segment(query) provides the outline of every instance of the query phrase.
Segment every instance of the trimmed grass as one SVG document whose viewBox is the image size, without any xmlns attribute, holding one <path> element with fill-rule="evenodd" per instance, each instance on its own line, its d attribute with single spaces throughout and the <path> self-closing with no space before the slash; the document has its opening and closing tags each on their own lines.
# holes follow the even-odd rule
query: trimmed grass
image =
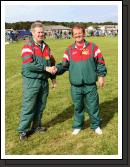
<svg viewBox="0 0 130 167">
<path fill-rule="evenodd" d="M 37 133 L 31 136 L 28 140 L 21 143 L 19 140 L 19 135 L 16 130 L 18 126 L 21 109 L 22 99 L 22 88 L 21 65 L 21 56 L 20 56 L 22 45 L 23 47 L 23 41 L 19 41 L 5 46 L 6 50 L 5 60 L 6 74 L 6 83 L 5 88 L 6 92 L 5 119 L 6 126 L 5 133 L 6 134 L 5 141 L 5 145 L 6 155 L 117 155 L 118 153 L 118 70 L 118 46 L 116 37 L 98 37 L 90 38 L 90 37 L 86 40 L 96 43 L 100 48 L 104 56 L 108 72 L 106 79 L 106 84 L 104 88 L 99 90 L 101 115 L 102 119 L 103 136 L 98 136 L 90 129 L 89 124 L 89 119 L 87 113 L 85 113 L 85 128 L 79 135 L 75 136 L 71 136 L 72 128 L 73 114 L 74 110 L 70 94 L 70 86 L 68 78 L 68 72 L 62 75 L 57 77 L 57 87 L 55 90 L 51 89 L 51 81 L 49 80 L 50 87 L 50 91 L 46 108 L 43 114 L 43 118 L 42 119 L 43 125 L 48 126 L 48 130 L 46 133 L 42 134 Z M 65 39 L 59 40 L 50 39 L 46 40 L 55 55 L 55 57 L 58 64 L 62 60 L 64 49 L 74 41 L 71 39 Z"/>
</svg>

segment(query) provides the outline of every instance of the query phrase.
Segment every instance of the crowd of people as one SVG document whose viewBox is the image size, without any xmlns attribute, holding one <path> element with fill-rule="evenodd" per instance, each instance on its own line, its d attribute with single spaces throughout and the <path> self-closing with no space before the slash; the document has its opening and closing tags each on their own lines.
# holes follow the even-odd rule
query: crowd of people
<svg viewBox="0 0 130 167">
<path fill-rule="evenodd" d="M 70 39 L 72 36 L 71 31 L 55 31 L 54 34 L 55 39 L 62 39 L 62 38 L 66 39 Z"/>
<path fill-rule="evenodd" d="M 32 36 L 31 31 L 27 30 L 19 30 L 13 31 L 15 30 L 9 30 L 11 31 L 6 31 L 5 34 L 5 39 L 6 43 L 7 41 L 9 42 L 18 41 L 20 39 L 24 39 L 26 35 L 27 36 L 30 36 L 28 37 Z M 56 30 L 52 32 L 44 32 L 44 39 L 48 38 L 63 39 L 70 39 L 72 38 L 72 34 L 71 31 L 67 30 Z M 105 36 L 113 36 L 113 37 L 118 35 L 118 31 L 108 30 L 110 31 L 104 30 L 105 31 L 101 30 L 92 30 L 88 31 L 85 31 L 85 36 L 87 37 L 92 36 L 90 37 Z"/>
<path fill-rule="evenodd" d="M 6 32 L 5 33 L 5 41 L 7 41 L 11 42 L 19 40 L 18 39 L 18 32 L 16 30 L 16 32 L 11 30 Z"/>
<path fill-rule="evenodd" d="M 99 36 L 113 36 L 113 37 L 118 35 L 118 31 L 116 30 L 117 31 L 111 30 L 92 30 L 87 32 L 86 31 L 86 36 L 90 36 L 94 37 Z"/>
</svg>

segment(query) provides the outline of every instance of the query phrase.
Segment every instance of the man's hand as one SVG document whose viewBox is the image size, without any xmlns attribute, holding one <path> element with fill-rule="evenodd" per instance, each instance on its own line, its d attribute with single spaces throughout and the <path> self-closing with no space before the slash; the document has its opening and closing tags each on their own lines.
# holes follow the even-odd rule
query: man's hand
<svg viewBox="0 0 130 167">
<path fill-rule="evenodd" d="M 54 66 L 50 67 L 46 67 L 46 71 L 52 74 L 53 75 L 57 72 L 57 68 Z"/>
<path fill-rule="evenodd" d="M 56 83 L 56 79 L 52 79 L 52 89 L 56 88 L 57 84 Z"/>
<path fill-rule="evenodd" d="M 104 87 L 105 81 L 104 77 L 99 77 L 98 80 L 98 86 L 100 87 Z"/>
</svg>

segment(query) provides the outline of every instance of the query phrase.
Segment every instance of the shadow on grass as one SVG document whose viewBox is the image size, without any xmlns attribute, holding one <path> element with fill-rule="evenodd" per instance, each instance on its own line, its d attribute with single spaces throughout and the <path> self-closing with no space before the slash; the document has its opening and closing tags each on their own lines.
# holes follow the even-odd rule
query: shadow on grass
<svg viewBox="0 0 130 167">
<path fill-rule="evenodd" d="M 117 97 L 112 100 L 106 101 L 100 104 L 100 116 L 102 121 L 101 122 L 101 128 L 105 127 L 113 117 L 116 112 L 118 112 L 118 99 Z M 84 129 L 85 128 L 86 128 L 90 126 L 90 120 L 89 120 L 85 121 Z"/>
<path fill-rule="evenodd" d="M 74 110 L 74 106 L 72 105 L 70 106 L 63 111 L 63 112 L 59 114 L 54 118 L 50 121 L 46 123 L 46 126 L 49 127 L 53 126 L 59 123 L 61 123 L 73 117 Z"/>
<path fill-rule="evenodd" d="M 114 116 L 114 114 L 118 112 L 118 98 L 117 97 L 113 99 L 114 100 L 103 102 L 105 103 L 100 104 L 100 113 L 102 119 L 101 126 L 101 127 L 105 127 Z"/>
<path fill-rule="evenodd" d="M 102 120 L 101 125 L 102 128 L 106 126 L 113 117 L 116 112 L 118 112 L 118 99 L 117 97 L 112 100 L 106 101 L 100 104 L 100 115 Z M 74 107 L 72 104 L 71 106 L 70 106 L 63 111 L 63 112 L 59 114 L 54 118 L 51 121 L 47 122 L 46 126 L 49 127 L 51 127 L 59 123 L 61 123 L 73 117 Z M 86 122 L 85 120 L 84 128 L 86 128 L 90 126 L 90 123 L 89 118 Z"/>
</svg>

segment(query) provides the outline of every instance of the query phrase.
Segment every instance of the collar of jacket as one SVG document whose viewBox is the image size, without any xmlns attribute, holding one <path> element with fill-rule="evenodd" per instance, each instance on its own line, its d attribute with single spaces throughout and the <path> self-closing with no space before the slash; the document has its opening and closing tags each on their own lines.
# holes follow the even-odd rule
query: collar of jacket
<svg viewBox="0 0 130 167">
<path fill-rule="evenodd" d="M 43 39 L 41 42 L 41 44 L 37 43 L 32 37 L 32 42 L 36 45 L 41 48 L 42 52 L 43 51 L 46 45 L 46 44 Z"/>
<path fill-rule="evenodd" d="M 86 46 L 90 43 L 89 42 L 88 43 L 85 39 L 84 42 L 84 44 L 83 48 L 88 47 Z M 73 45 L 72 43 L 72 49 L 77 48 L 76 43 L 76 41 Z"/>
<path fill-rule="evenodd" d="M 40 46 L 43 44 L 44 44 L 44 40 L 41 41 L 41 44 L 40 44 L 34 40 L 34 39 L 33 37 L 32 41 L 35 45 Z"/>
</svg>

